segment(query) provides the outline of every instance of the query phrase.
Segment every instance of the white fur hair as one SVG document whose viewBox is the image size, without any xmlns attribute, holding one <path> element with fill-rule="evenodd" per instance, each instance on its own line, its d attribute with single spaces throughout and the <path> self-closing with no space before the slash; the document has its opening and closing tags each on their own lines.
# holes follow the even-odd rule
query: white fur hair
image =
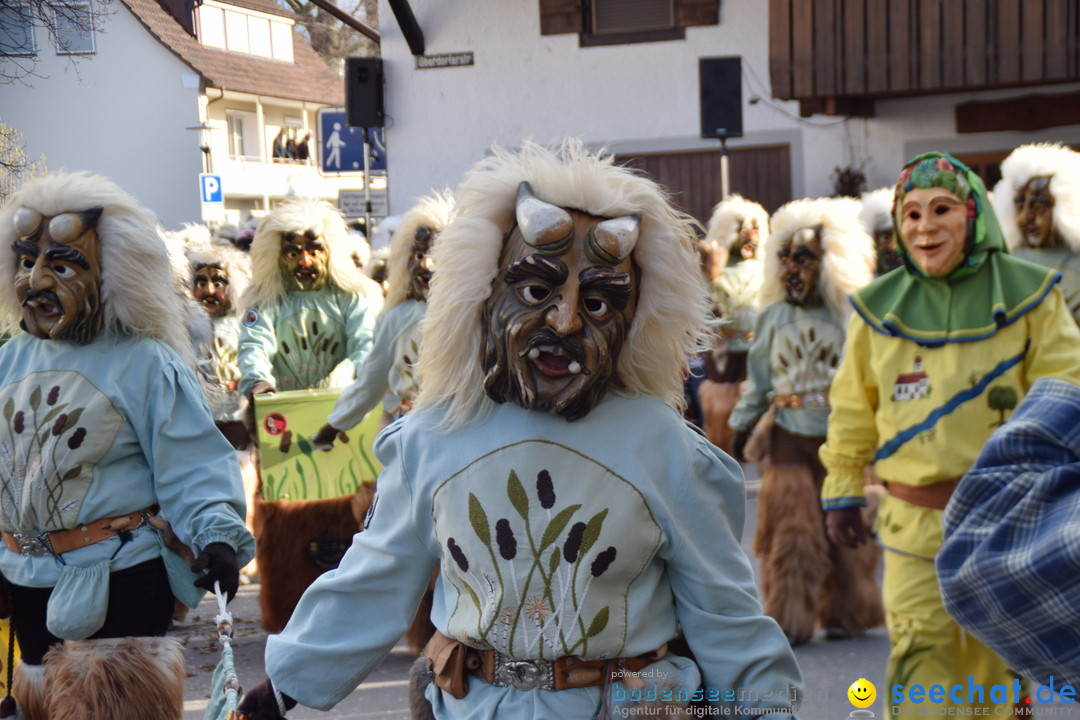
<svg viewBox="0 0 1080 720">
<path fill-rule="evenodd" d="M 354 246 L 349 237 L 349 230 L 340 211 L 325 201 L 312 198 L 294 198 L 286 201 L 260 221 L 250 248 L 252 282 L 241 304 L 245 308 L 274 306 L 287 292 L 279 264 L 281 253 L 281 233 L 286 231 L 303 232 L 313 228 L 327 246 L 329 257 L 328 267 L 330 283 L 342 290 L 361 293 L 381 300 L 381 290 L 357 268 L 351 256 Z"/>
<path fill-rule="evenodd" d="M 165 290 L 176 286 L 168 249 L 159 232 L 156 218 L 130 195 L 106 178 L 85 172 L 58 172 L 28 182 L 10 198 L 0 215 L 0 277 L 8 280 L 0 291 L 0 320 L 7 331 L 16 332 L 21 318 L 20 306 L 11 281 L 15 272 L 15 255 L 10 248 L 17 235 L 13 225 L 13 214 L 24 205 L 46 216 L 100 207 L 104 210 L 96 226 L 101 248 L 101 294 L 104 317 L 103 331 L 156 339 L 166 343 L 191 367 L 195 368 L 195 352 L 186 326 L 187 310 L 186 301 L 180 293 Z"/>
<path fill-rule="evenodd" d="M 235 247 L 228 240 L 221 239 L 187 245 L 186 255 L 189 270 L 193 275 L 196 265 L 209 264 L 217 264 L 226 270 L 229 282 L 229 290 L 235 312 L 239 311 L 239 300 L 244 294 L 251 283 L 251 264 L 249 256 Z"/>
<path fill-rule="evenodd" d="M 992 204 L 1000 222 L 1009 250 L 1014 251 L 1024 243 L 1017 222 L 1017 212 L 1013 198 L 1033 177 L 1052 176 L 1048 189 L 1054 198 L 1053 224 L 1073 253 L 1080 253 L 1080 154 L 1063 145 L 1051 143 L 1040 143 L 1019 146 L 1001 164 L 1002 179 L 996 184 L 992 197 Z"/>
<path fill-rule="evenodd" d="M 446 189 L 420 198 L 401 218 L 391 237 L 387 271 L 388 287 L 384 311 L 404 301 L 408 296 L 410 285 L 408 265 L 415 231 L 421 227 L 427 227 L 438 235 L 448 224 L 453 207 L 453 198 L 450 190 Z"/>
<path fill-rule="evenodd" d="M 354 231 L 349 233 L 349 240 L 351 247 L 350 255 L 354 257 L 354 259 L 358 260 L 361 271 L 368 266 L 371 260 L 372 251 L 370 245 L 364 236 L 358 232 Z"/>
<path fill-rule="evenodd" d="M 483 309 L 498 273 L 504 240 L 515 224 L 515 197 L 520 182 L 528 181 L 537 197 L 551 204 L 607 218 L 641 214 L 641 233 L 631 256 L 640 272 L 638 305 L 617 363 L 617 373 L 625 385 L 622 394 L 651 394 L 680 411 L 684 405 L 682 378 L 692 355 L 704 347 L 708 294 L 695 249 L 697 221 L 673 208 L 659 185 L 628 169 L 616 166 L 611 155 L 590 152 L 580 140 L 568 139 L 550 150 L 528 141 L 516 152 L 497 147 L 467 173 L 457 192 L 453 216 L 434 247 L 433 260 L 436 267 L 423 326 L 419 364 L 421 406 L 446 406 L 444 426 L 455 427 L 480 417 L 494 405 L 484 394 L 481 352 L 488 330 L 483 321 Z"/>
<path fill-rule="evenodd" d="M 716 205 L 708 222 L 705 243 L 710 246 L 710 250 L 723 253 L 726 258 L 735 242 L 738 240 L 740 223 L 745 219 L 757 219 L 760 239 L 769 236 L 769 216 L 764 207 L 737 194 L 733 194 Z"/>
<path fill-rule="evenodd" d="M 861 205 L 860 218 L 866 231 L 872 236 L 878 232 L 894 228 L 892 212 L 892 208 L 894 193 L 894 188 L 890 186 L 862 193 L 861 198 Z"/>
<path fill-rule="evenodd" d="M 784 205 L 772 216 L 770 234 L 763 248 L 765 279 L 760 300 L 762 309 L 785 300 L 785 283 L 781 277 L 782 265 L 777 254 L 783 244 L 798 230 L 821 225 L 823 257 L 819 279 L 821 296 L 832 312 L 846 322 L 851 310 L 847 297 L 854 291 L 868 284 L 873 278 L 876 259 L 873 241 L 859 219 L 860 202 L 852 198 L 797 199 Z"/>
<path fill-rule="evenodd" d="M 178 243 L 182 249 L 190 245 L 206 243 L 210 241 L 211 237 L 211 233 L 209 229 L 206 225 L 195 223 L 184 223 L 179 230 L 169 231 L 164 231 L 166 240 Z"/>
</svg>

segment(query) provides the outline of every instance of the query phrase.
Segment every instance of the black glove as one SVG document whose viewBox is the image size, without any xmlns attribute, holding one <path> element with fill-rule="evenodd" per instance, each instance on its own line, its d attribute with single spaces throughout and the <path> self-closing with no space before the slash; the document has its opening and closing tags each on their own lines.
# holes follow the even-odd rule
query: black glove
<svg viewBox="0 0 1080 720">
<path fill-rule="evenodd" d="M 827 535 L 833 543 L 847 547 L 854 548 L 864 543 L 867 539 L 867 530 L 863 520 L 861 511 L 859 507 L 847 507 L 826 510 L 826 521 Z"/>
<path fill-rule="evenodd" d="M 239 568 L 235 550 L 228 544 L 221 542 L 214 542 L 206 546 L 190 568 L 195 572 L 201 572 L 205 570 L 207 573 L 194 581 L 194 586 L 210 591 L 214 591 L 214 582 L 218 580 L 222 592 L 226 595 L 227 601 L 231 601 L 237 592 L 239 584 Z"/>
<path fill-rule="evenodd" d="M 237 707 L 237 713 L 247 720 L 279 720 L 284 717 L 280 709 L 271 680 L 268 678 L 257 686 L 246 692 L 242 700 Z M 286 710 L 292 709 L 298 702 L 283 693 L 279 693 L 283 704 Z"/>
<path fill-rule="evenodd" d="M 733 438 L 732 447 L 732 457 L 738 461 L 744 463 L 747 461 L 744 455 L 744 450 L 750 436 L 751 430 L 736 430 Z"/>
</svg>

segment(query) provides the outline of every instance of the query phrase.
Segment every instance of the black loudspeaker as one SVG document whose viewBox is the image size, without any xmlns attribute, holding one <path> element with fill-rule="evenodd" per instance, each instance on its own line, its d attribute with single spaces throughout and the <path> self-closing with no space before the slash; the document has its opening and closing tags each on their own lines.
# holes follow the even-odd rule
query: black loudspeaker
<svg viewBox="0 0 1080 720">
<path fill-rule="evenodd" d="M 699 58 L 701 138 L 729 138 L 742 136 L 741 57 L 718 57 L 716 58 Z"/>
<path fill-rule="evenodd" d="M 352 127 L 382 127 L 384 123 L 383 85 L 384 81 L 382 58 L 347 58 L 345 80 L 346 114 L 347 123 Z"/>
</svg>

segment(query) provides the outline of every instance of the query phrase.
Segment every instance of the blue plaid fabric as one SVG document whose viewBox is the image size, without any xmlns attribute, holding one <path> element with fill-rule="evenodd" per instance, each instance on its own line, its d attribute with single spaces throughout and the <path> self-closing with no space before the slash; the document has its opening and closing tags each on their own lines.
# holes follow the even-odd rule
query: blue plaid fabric
<svg viewBox="0 0 1080 720">
<path fill-rule="evenodd" d="M 1037 380 L 1009 421 L 992 435 L 973 467 L 961 480 L 943 516 L 944 541 L 936 562 L 945 607 L 959 624 L 999 654 L 1016 671 L 1044 684 L 1053 676 L 1056 684 L 1080 685 L 1080 388 L 1062 380 L 1047 378 Z"/>
</svg>

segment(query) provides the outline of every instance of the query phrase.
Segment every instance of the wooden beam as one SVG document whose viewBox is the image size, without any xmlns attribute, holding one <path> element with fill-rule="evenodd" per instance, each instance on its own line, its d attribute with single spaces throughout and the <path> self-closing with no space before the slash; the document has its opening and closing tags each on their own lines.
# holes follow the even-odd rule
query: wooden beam
<svg viewBox="0 0 1080 720">
<path fill-rule="evenodd" d="M 422 29 L 418 23 L 407 0 L 388 0 L 392 10 L 406 40 L 411 52 L 415 56 L 423 56 L 425 51 L 425 41 Z"/>
<path fill-rule="evenodd" d="M 329 0 L 311 0 L 312 3 L 344 23 L 351 28 L 360 32 L 367 37 L 377 43 L 381 43 L 381 36 L 379 32 L 373 29 L 356 19 Z"/>
<path fill-rule="evenodd" d="M 958 104 L 955 112 L 957 133 L 965 133 L 1015 131 L 1030 132 L 1055 127 L 1075 124 L 1080 114 L 1080 92 L 1053 95 L 1035 94 L 1001 101 L 978 101 Z"/>
</svg>

